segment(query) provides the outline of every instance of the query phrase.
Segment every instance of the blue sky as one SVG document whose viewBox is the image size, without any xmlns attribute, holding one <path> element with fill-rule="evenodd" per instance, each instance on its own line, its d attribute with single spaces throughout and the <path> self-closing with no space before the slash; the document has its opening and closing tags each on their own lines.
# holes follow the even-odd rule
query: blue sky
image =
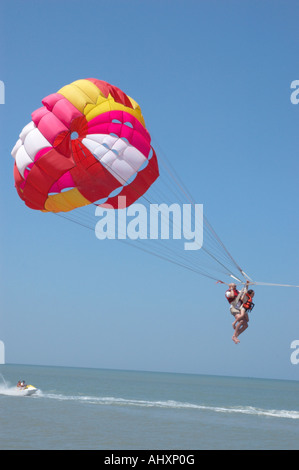
<svg viewBox="0 0 299 470">
<path fill-rule="evenodd" d="M 298 144 L 299 106 L 291 103 L 291 81 L 299 80 L 298 57 L 298 2 L 294 1 L 131 1 L 13 1 L 1 3 L 1 79 L 5 85 L 5 104 L 0 106 L 2 168 L 1 173 L 1 285 L 0 338 L 6 344 L 6 361 L 10 363 L 79 366 L 289 379 L 299 379 L 299 366 L 291 363 L 291 342 L 299 338 L 298 288 L 258 287 L 249 328 L 237 346 L 232 343 L 232 320 L 224 295 L 225 288 L 211 280 L 130 247 L 117 241 L 98 241 L 93 232 L 58 217 L 29 210 L 18 197 L 14 187 L 12 149 L 22 128 L 30 121 L 31 112 L 41 106 L 41 99 L 78 78 L 96 77 L 118 86 L 140 104 L 155 147 L 162 149 L 196 201 L 204 205 L 204 212 L 231 253 L 246 272 L 257 281 L 298 284 Z"/>
</svg>

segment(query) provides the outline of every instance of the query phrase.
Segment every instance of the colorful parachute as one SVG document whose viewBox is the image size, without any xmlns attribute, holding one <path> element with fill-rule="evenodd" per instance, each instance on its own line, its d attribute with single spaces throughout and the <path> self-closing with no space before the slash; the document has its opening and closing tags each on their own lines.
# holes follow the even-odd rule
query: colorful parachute
<svg viewBox="0 0 299 470">
<path fill-rule="evenodd" d="M 159 175 L 156 153 L 151 146 L 151 137 L 146 129 L 140 107 L 135 101 L 119 89 L 103 81 L 89 78 L 76 81 L 43 99 L 43 106 L 32 113 L 32 121 L 24 127 L 15 146 L 12 151 L 12 155 L 15 159 L 14 171 L 15 185 L 20 198 L 32 209 L 54 212 L 64 212 L 99 201 L 109 203 L 112 207 L 117 208 L 118 195 L 125 196 L 126 206 L 131 205 L 146 192 Z"/>
</svg>

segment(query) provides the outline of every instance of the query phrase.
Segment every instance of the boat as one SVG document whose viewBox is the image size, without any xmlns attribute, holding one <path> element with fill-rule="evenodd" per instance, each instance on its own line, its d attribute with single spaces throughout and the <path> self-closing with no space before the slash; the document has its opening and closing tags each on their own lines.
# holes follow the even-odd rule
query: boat
<svg viewBox="0 0 299 470">
<path fill-rule="evenodd" d="M 32 385 L 26 385 L 26 386 L 21 388 L 17 388 L 20 395 L 25 396 L 30 396 L 37 392 L 38 390 L 37 388 Z"/>
</svg>

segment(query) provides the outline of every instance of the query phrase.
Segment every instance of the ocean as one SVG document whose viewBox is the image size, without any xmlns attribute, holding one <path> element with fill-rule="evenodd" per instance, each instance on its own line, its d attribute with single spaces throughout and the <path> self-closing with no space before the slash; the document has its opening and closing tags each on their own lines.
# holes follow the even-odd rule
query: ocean
<svg viewBox="0 0 299 470">
<path fill-rule="evenodd" d="M 78 368 L 17 365 L 0 365 L 0 450 L 106 450 L 108 458 L 113 450 L 182 450 L 244 450 L 299 449 L 299 381 L 291 381 L 168 373 Z M 18 394 L 15 387 L 19 379 L 40 389 L 35 395 L 25 397 Z"/>
</svg>

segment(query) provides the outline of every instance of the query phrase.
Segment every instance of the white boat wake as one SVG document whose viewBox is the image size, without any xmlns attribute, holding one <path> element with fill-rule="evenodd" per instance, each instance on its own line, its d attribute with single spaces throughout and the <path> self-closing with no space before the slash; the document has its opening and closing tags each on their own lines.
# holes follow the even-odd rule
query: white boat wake
<svg viewBox="0 0 299 470">
<path fill-rule="evenodd" d="M 116 397 L 101 397 L 91 396 L 69 395 L 50 393 L 42 393 L 40 396 L 44 398 L 63 401 L 75 401 L 83 403 L 106 406 L 130 407 L 153 408 L 179 409 L 216 412 L 217 413 L 240 414 L 259 416 L 266 416 L 276 418 L 299 419 L 299 411 L 289 410 L 262 409 L 260 408 L 249 406 L 234 406 L 230 407 L 216 406 L 211 406 L 171 400 L 159 401 L 141 400 Z"/>
</svg>

